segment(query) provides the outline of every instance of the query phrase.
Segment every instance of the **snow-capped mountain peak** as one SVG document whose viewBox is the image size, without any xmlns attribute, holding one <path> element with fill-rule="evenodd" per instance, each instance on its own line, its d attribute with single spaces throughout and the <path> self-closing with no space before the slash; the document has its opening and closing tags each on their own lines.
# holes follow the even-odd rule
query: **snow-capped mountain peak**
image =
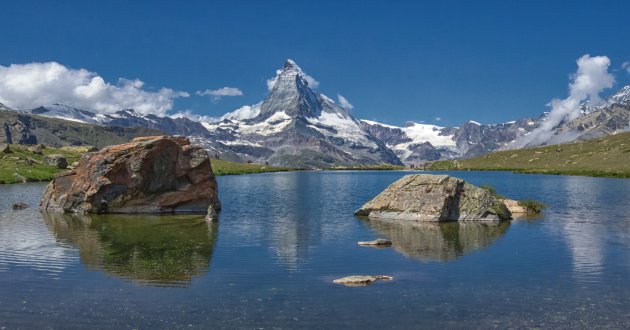
<svg viewBox="0 0 630 330">
<path fill-rule="evenodd" d="M 627 105 L 630 104 L 630 85 L 626 86 L 625 86 L 617 92 L 608 98 L 606 103 L 611 104 Z"/>
<path fill-rule="evenodd" d="M 363 128 L 359 122 L 350 113 L 324 94 L 314 92 L 308 81 L 314 81 L 293 60 L 287 60 L 284 64 L 282 70 L 278 70 L 269 94 L 265 100 L 256 105 L 243 107 L 221 117 L 221 121 L 203 124 L 209 131 L 219 137 L 221 142 L 240 155 L 244 159 L 268 162 L 277 165 L 304 167 L 324 167 L 339 164 L 357 164 L 400 163 L 395 155 L 373 136 Z"/>
</svg>

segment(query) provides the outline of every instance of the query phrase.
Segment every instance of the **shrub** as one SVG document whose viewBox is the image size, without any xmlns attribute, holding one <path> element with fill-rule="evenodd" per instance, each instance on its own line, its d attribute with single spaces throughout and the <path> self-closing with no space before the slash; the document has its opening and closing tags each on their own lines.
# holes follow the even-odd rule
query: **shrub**
<svg viewBox="0 0 630 330">
<path fill-rule="evenodd" d="M 543 203 L 535 200 L 530 199 L 526 199 L 528 200 L 518 201 L 519 205 L 525 208 L 530 212 L 535 213 L 539 213 L 543 211 L 541 210 L 545 208 L 548 206 Z"/>
<path fill-rule="evenodd" d="M 488 191 L 489 193 L 495 197 L 500 199 L 504 199 L 505 197 L 497 193 L 495 188 L 492 186 L 488 184 L 483 184 L 479 186 L 481 188 Z"/>
</svg>

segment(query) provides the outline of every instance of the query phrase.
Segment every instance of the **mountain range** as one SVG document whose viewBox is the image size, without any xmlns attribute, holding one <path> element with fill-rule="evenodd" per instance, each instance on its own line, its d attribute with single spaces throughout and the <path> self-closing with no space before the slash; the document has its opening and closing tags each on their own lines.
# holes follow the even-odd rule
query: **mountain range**
<svg viewBox="0 0 630 330">
<path fill-rule="evenodd" d="M 14 110 L 0 104 L 0 110 L 8 110 L 40 119 L 45 117 L 102 127 L 141 127 L 147 130 L 141 133 L 163 132 L 167 134 L 187 136 L 221 158 L 234 161 L 249 161 L 274 165 L 304 168 L 322 168 L 363 164 L 415 164 L 433 160 L 467 158 L 482 155 L 495 150 L 507 148 L 539 127 L 546 120 L 548 113 L 543 113 L 539 118 L 524 118 L 500 124 L 481 124 L 471 120 L 458 127 L 444 127 L 412 122 L 402 127 L 394 126 L 367 120 L 358 120 L 350 112 L 322 93 L 315 92 L 308 84 L 307 76 L 293 60 L 287 60 L 275 78 L 273 88 L 264 100 L 254 105 L 243 107 L 216 120 L 196 121 L 185 117 L 177 118 L 144 115 L 128 108 L 112 114 L 100 114 L 59 104 L 48 105 L 28 110 Z M 583 104 L 581 116 L 569 122 L 562 122 L 554 128 L 550 139 L 542 144 L 589 139 L 630 130 L 630 86 L 626 86 L 597 106 Z M 5 140 L 11 124 L 5 120 L 3 124 Z M 81 143 L 75 139 L 72 143 Z"/>
</svg>

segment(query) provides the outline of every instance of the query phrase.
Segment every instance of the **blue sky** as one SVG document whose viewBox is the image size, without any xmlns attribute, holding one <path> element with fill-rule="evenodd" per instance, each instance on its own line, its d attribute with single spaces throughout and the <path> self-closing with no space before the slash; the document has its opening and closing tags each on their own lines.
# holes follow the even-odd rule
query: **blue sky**
<svg viewBox="0 0 630 330">
<path fill-rule="evenodd" d="M 609 93 L 630 82 L 630 73 L 620 67 L 630 59 L 630 1 L 520 1 L 189 1 L 157 1 L 153 3 L 138 1 L 52 1 L 48 2 L 16 1 L 2 4 L 0 65 L 55 61 L 73 69 L 85 68 L 114 84 L 120 78 L 143 80 L 145 89 L 154 90 L 165 87 L 190 93 L 190 97 L 175 99 L 172 112 L 190 110 L 198 114 L 216 116 L 263 99 L 267 92 L 266 81 L 290 57 L 320 83 L 318 90 L 332 97 L 340 93 L 354 105 L 353 115 L 397 125 L 409 120 L 446 125 L 458 125 L 469 119 L 491 123 L 540 114 L 552 98 L 566 98 L 570 74 L 576 71 L 576 60 L 584 54 L 609 56 L 616 83 Z M 238 88 L 244 95 L 214 99 L 209 96 L 196 96 L 194 92 L 224 87 Z"/>
</svg>

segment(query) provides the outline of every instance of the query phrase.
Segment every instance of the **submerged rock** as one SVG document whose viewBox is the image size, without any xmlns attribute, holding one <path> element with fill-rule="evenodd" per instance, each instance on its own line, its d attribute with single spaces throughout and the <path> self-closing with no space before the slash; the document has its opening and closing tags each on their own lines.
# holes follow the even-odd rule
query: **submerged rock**
<svg viewBox="0 0 630 330">
<path fill-rule="evenodd" d="M 501 199 L 502 202 L 513 215 L 520 214 L 526 214 L 531 213 L 528 209 L 522 206 L 518 201 L 509 199 Z"/>
<path fill-rule="evenodd" d="M 494 221 L 511 219 L 511 213 L 502 202 L 485 189 L 480 188 L 470 184 L 461 179 L 445 175 L 416 174 L 405 176 L 392 184 L 377 196 L 355 212 L 356 215 L 367 216 L 371 219 L 387 219 L 421 221 Z"/>
<path fill-rule="evenodd" d="M 41 210 L 80 213 L 206 213 L 210 205 L 217 212 L 220 207 L 217 192 L 217 185 L 207 152 L 198 146 L 191 146 L 189 140 L 182 137 L 159 136 L 137 138 L 128 143 L 108 147 L 97 152 L 85 154 L 80 160 L 76 170 L 59 174 L 47 187 L 40 204 Z"/>
<path fill-rule="evenodd" d="M 354 276 L 349 276 L 342 278 L 334 280 L 333 283 L 337 284 L 341 284 L 347 286 L 365 286 L 373 284 L 376 280 L 392 280 L 394 277 L 383 275 L 374 275 L 376 276 L 368 275 L 352 275 Z"/>
<path fill-rule="evenodd" d="M 67 160 L 64 155 L 58 154 L 50 154 L 52 155 L 48 155 L 44 156 L 44 162 L 48 164 L 56 167 L 59 169 L 66 169 L 68 165 Z"/>
<path fill-rule="evenodd" d="M 356 244 L 363 246 L 367 246 L 382 247 L 390 246 L 392 245 L 392 241 L 385 239 L 380 238 L 375 240 L 369 241 L 360 241 Z"/>
<path fill-rule="evenodd" d="M 15 210 L 19 210 L 24 209 L 29 207 L 28 204 L 27 204 L 23 202 L 17 202 L 12 204 L 12 209 Z"/>
</svg>

